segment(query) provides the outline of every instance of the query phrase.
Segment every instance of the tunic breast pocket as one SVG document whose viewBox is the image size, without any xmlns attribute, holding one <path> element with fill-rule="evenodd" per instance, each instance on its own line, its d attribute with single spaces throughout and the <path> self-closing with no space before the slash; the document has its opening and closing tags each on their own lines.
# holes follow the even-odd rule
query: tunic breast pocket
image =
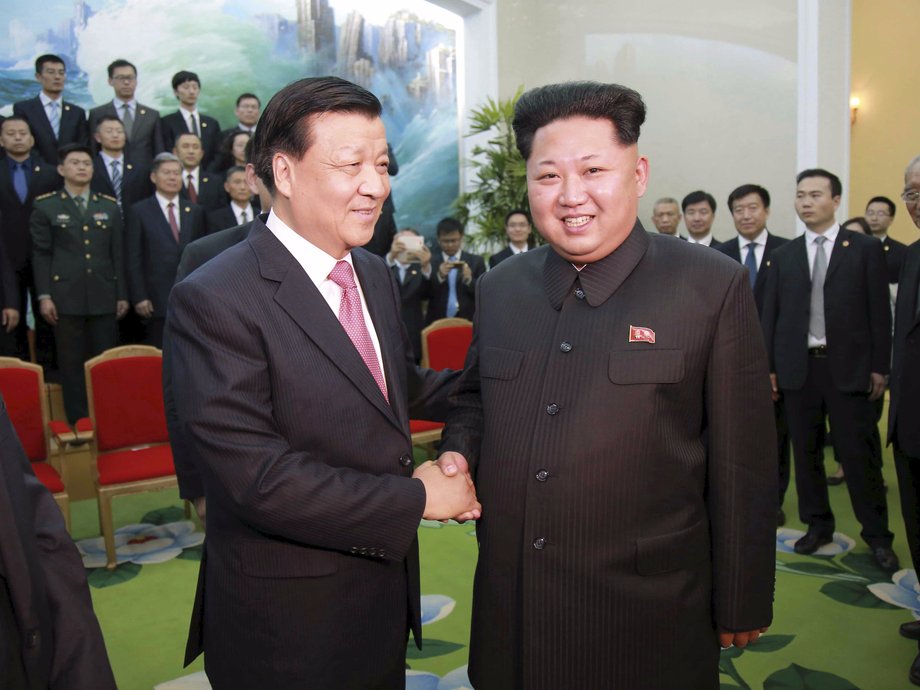
<svg viewBox="0 0 920 690">
<path fill-rule="evenodd" d="M 683 351 L 674 349 L 648 349 L 610 352 L 608 367 L 608 376 L 612 383 L 623 385 L 650 384 L 673 384 L 683 380 L 685 371 Z"/>
<path fill-rule="evenodd" d="M 485 378 L 503 380 L 512 380 L 518 375 L 523 359 L 523 352 L 489 346 L 483 349 L 479 359 L 480 377 Z"/>
</svg>

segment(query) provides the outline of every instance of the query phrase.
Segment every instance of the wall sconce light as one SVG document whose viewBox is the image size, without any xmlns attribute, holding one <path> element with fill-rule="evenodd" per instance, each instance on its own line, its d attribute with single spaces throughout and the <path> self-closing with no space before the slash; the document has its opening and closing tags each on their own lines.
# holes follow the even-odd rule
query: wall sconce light
<svg viewBox="0 0 920 690">
<path fill-rule="evenodd" d="M 857 119 L 858 110 L 860 106 L 861 102 L 860 98 L 857 96 L 851 96 L 849 103 L 850 107 L 850 114 L 851 126 L 855 124 Z"/>
</svg>

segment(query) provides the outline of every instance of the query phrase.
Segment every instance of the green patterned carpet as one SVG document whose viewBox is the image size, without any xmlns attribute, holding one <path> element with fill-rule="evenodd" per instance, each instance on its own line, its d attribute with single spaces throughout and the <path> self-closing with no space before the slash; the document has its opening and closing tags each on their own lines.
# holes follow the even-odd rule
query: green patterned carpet
<svg viewBox="0 0 920 690">
<path fill-rule="evenodd" d="M 771 631 L 749 650 L 729 650 L 722 655 L 722 688 L 764 688 L 768 690 L 900 690 L 914 687 L 907 680 L 907 670 L 917 651 L 916 643 L 899 637 L 897 625 L 911 619 L 911 612 L 882 601 L 868 586 L 890 600 L 917 601 L 917 593 L 898 589 L 889 577 L 875 568 L 866 546 L 860 541 L 844 485 L 830 489 L 841 537 L 830 547 L 837 555 L 804 557 L 778 550 L 775 619 Z M 145 690 L 203 669 L 201 658 L 187 670 L 181 667 L 188 621 L 195 587 L 201 547 L 191 546 L 172 559 L 138 565 L 127 562 L 110 575 L 103 569 L 89 571 L 93 597 L 120 690 Z M 433 525 L 420 526 L 426 646 L 423 653 L 410 646 L 408 687 L 429 690 L 456 690 L 465 686 L 472 576 L 476 555 L 473 525 Z M 116 499 L 115 508 L 116 524 L 177 522 L 183 519 L 176 491 Z M 909 567 L 890 451 L 884 460 L 892 528 L 896 535 L 895 547 L 904 567 Z M 94 501 L 83 501 L 73 505 L 75 539 L 98 536 Z M 794 490 L 784 505 L 788 516 L 796 516 Z M 803 529 L 796 519 L 790 519 L 788 529 Z"/>
</svg>

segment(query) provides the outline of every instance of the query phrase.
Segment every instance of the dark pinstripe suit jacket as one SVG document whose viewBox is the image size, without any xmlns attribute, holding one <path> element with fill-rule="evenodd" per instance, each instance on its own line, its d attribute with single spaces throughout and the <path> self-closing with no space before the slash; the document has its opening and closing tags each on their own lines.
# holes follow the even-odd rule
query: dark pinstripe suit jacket
<svg viewBox="0 0 920 690">
<path fill-rule="evenodd" d="M 389 405 L 334 314 L 303 269 L 261 220 L 255 221 L 248 238 L 205 264 L 173 289 L 168 313 L 174 393 L 179 417 L 196 449 L 207 500 L 207 552 L 195 615 L 204 617 L 201 629 L 194 619 L 190 643 L 192 654 L 202 633 L 206 670 L 215 688 L 403 688 L 406 636 L 410 626 L 420 636 L 417 528 L 425 503 L 425 490 L 412 475 L 409 415 L 443 419 L 449 373 L 421 372 L 408 356 L 397 288 L 382 260 L 358 248 L 351 254 L 380 343 L 389 394 Z"/>
<path fill-rule="evenodd" d="M 462 452 L 473 464 L 483 517 L 477 525 L 480 552 L 475 581 L 469 675 L 477 690 L 588 688 L 699 689 L 719 688 L 717 626 L 736 632 L 770 624 L 774 579 L 776 468 L 775 432 L 763 340 L 745 271 L 728 257 L 645 232 L 639 223 L 614 253 L 579 272 L 545 246 L 500 264 L 480 279 L 472 348 L 454 397 L 459 409 L 451 415 L 442 449 Z"/>
<path fill-rule="evenodd" d="M 910 245 L 905 252 L 898 293 L 893 342 L 893 356 L 891 374 L 891 403 L 889 413 L 889 442 L 894 442 L 901 451 L 913 458 L 920 458 L 920 432 L 917 422 L 920 417 L 920 308 L 918 290 L 920 286 L 920 240 Z"/>
</svg>

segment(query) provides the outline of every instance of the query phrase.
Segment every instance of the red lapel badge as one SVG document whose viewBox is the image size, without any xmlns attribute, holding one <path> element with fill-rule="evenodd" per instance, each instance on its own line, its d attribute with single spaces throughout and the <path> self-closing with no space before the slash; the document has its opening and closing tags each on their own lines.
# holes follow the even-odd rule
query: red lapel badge
<svg viewBox="0 0 920 690">
<path fill-rule="evenodd" d="M 654 344 L 656 341 L 655 332 L 651 329 L 647 327 L 635 326 L 630 325 L 629 336 L 629 343 L 644 342 Z"/>
</svg>

